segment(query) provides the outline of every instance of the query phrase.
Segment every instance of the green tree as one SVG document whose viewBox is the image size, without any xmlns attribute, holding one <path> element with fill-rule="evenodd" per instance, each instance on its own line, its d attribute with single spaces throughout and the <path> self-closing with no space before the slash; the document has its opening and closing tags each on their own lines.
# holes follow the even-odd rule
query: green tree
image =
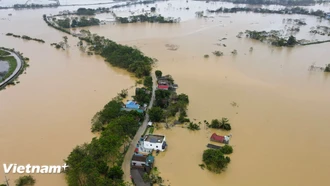
<svg viewBox="0 0 330 186">
<path fill-rule="evenodd" d="M 16 186 L 33 186 L 36 182 L 36 180 L 30 175 L 25 175 L 27 176 L 22 176 L 20 177 L 16 180 L 15 181 Z"/>
<path fill-rule="evenodd" d="M 159 107 L 155 107 L 151 108 L 148 112 L 149 116 L 151 121 L 156 122 L 160 122 L 162 120 L 164 113 L 163 109 Z"/>
<path fill-rule="evenodd" d="M 157 78 L 162 77 L 162 71 L 158 70 L 157 71 L 156 69 L 155 74 Z"/>
<path fill-rule="evenodd" d="M 120 168 L 122 167 L 116 166 L 115 166 L 111 168 L 108 173 L 108 177 L 112 179 L 122 179 L 124 173 L 122 169 Z"/>
<path fill-rule="evenodd" d="M 287 45 L 289 46 L 293 46 L 297 44 L 297 41 L 295 37 L 291 35 L 287 41 Z"/>
<path fill-rule="evenodd" d="M 226 145 L 224 146 L 220 149 L 223 154 L 230 154 L 234 151 L 233 150 L 232 146 Z"/>
<path fill-rule="evenodd" d="M 222 129 L 227 130 L 231 130 L 231 126 L 228 119 L 226 118 L 222 118 L 220 121 L 217 119 L 212 120 L 211 123 L 212 124 L 207 125 L 211 128 Z"/>
<path fill-rule="evenodd" d="M 206 165 L 207 169 L 213 172 L 218 173 L 219 173 L 225 170 L 227 166 L 230 162 L 230 158 L 229 157 L 225 157 L 223 153 L 222 153 L 220 149 L 208 149 L 204 151 L 203 156 L 203 161 Z"/>
<path fill-rule="evenodd" d="M 153 85 L 152 78 L 151 76 L 145 76 L 144 79 L 143 84 L 144 82 L 144 86 L 145 86 L 150 90 L 151 90 Z"/>
<path fill-rule="evenodd" d="M 150 11 L 151 9 L 151 12 L 155 12 L 156 10 L 156 8 L 155 7 L 151 7 Z"/>
<path fill-rule="evenodd" d="M 67 36 L 63 36 L 63 39 L 64 41 L 66 45 L 68 41 L 68 37 Z"/>
<path fill-rule="evenodd" d="M 324 71 L 326 72 L 330 72 L 330 64 L 329 64 L 327 65 L 326 66 L 326 67 Z"/>
</svg>

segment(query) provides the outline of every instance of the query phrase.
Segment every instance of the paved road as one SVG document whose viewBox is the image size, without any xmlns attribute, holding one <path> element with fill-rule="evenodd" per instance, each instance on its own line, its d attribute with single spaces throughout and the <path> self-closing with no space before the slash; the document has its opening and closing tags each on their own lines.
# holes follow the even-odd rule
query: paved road
<svg viewBox="0 0 330 186">
<path fill-rule="evenodd" d="M 140 127 L 131 143 L 131 144 L 124 158 L 123 165 L 122 163 L 122 168 L 124 173 L 123 180 L 127 182 L 131 182 L 130 173 L 130 167 L 131 159 L 133 155 L 136 145 L 140 139 L 141 135 L 143 135 L 144 132 L 147 126 L 147 124 L 149 120 L 149 116 L 150 115 L 146 114 L 145 119 L 143 123 Z M 153 77 L 153 83 L 152 98 L 148 107 L 148 109 L 152 108 L 153 103 L 155 99 L 156 80 L 156 78 L 154 74 Z"/>
<path fill-rule="evenodd" d="M 6 85 L 6 83 L 7 83 L 13 79 L 18 74 L 20 70 L 23 66 L 23 63 L 19 56 L 17 55 L 13 52 L 6 50 L 2 49 L 0 49 L 8 52 L 12 55 L 7 55 L 9 56 L 13 56 L 16 60 L 17 64 L 16 68 L 10 76 L 0 83 L 0 88 Z"/>
</svg>

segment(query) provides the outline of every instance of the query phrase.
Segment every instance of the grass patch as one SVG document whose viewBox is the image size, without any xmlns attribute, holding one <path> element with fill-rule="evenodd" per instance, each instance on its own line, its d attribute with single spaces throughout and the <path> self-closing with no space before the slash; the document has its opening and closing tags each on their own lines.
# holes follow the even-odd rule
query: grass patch
<svg viewBox="0 0 330 186">
<path fill-rule="evenodd" d="M 0 60 L 5 61 L 7 61 L 9 64 L 9 69 L 6 75 L 4 76 L 2 81 L 1 82 L 7 78 L 13 73 L 17 66 L 17 62 L 15 58 L 12 56 L 8 56 L 6 57 L 0 57 Z"/>
<path fill-rule="evenodd" d="M 154 127 L 150 127 L 149 130 L 149 134 L 153 134 L 155 128 Z"/>
<path fill-rule="evenodd" d="M 0 50 L 0 57 L 2 56 L 6 56 L 11 54 L 10 53 L 6 51 Z"/>
</svg>

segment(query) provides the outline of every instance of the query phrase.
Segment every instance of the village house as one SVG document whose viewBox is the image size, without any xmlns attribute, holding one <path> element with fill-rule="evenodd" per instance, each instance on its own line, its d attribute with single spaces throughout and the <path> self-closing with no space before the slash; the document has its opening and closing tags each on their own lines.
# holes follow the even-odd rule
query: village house
<svg viewBox="0 0 330 186">
<path fill-rule="evenodd" d="M 165 136 L 161 135 L 146 135 L 144 138 L 143 144 L 144 148 L 156 150 L 162 151 L 166 151 L 165 150 L 167 146 L 166 140 Z"/>
<path fill-rule="evenodd" d="M 125 105 L 121 110 L 130 111 L 135 110 L 140 113 L 144 113 L 144 112 L 146 109 L 147 105 L 145 105 L 142 107 L 134 101 L 128 100 Z"/>
<path fill-rule="evenodd" d="M 153 166 L 154 162 L 154 158 L 152 155 L 148 155 L 146 156 L 147 155 L 138 154 L 134 154 L 131 161 L 131 166 L 137 168 L 143 168 L 146 172 L 150 172 L 150 171 Z"/>
<path fill-rule="evenodd" d="M 172 90 L 178 88 L 178 85 L 177 84 L 173 84 L 173 80 L 171 76 L 170 75 L 166 75 L 166 76 L 159 77 L 157 81 L 158 86 L 157 88 L 161 90 L 170 90 L 168 89 Z"/>
<path fill-rule="evenodd" d="M 147 182 L 146 183 L 143 179 L 143 175 L 146 173 L 142 170 L 140 169 L 131 169 L 131 177 L 133 181 L 134 184 L 138 186 L 151 186 L 151 183 Z"/>
</svg>

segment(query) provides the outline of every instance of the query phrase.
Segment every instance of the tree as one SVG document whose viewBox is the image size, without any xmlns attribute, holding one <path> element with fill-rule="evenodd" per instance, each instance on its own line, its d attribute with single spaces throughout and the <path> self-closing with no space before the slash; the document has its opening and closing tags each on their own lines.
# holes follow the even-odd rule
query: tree
<svg viewBox="0 0 330 186">
<path fill-rule="evenodd" d="M 233 150 L 232 146 L 226 145 L 224 146 L 220 149 L 223 154 L 230 154 L 234 151 Z"/>
<path fill-rule="evenodd" d="M 295 37 L 291 35 L 287 41 L 287 45 L 289 46 L 293 46 L 297 44 L 296 38 Z"/>
<path fill-rule="evenodd" d="M 148 112 L 149 116 L 151 121 L 156 122 L 160 122 L 162 120 L 164 113 L 162 108 L 158 107 L 155 107 L 151 108 Z"/>
<path fill-rule="evenodd" d="M 145 76 L 144 80 L 143 83 L 144 81 L 144 86 L 145 86 L 150 90 L 151 90 L 153 85 L 152 78 L 151 76 Z"/>
<path fill-rule="evenodd" d="M 16 180 L 15 181 L 16 186 L 32 186 L 34 185 L 36 181 L 31 175 L 26 175 L 28 176 L 22 176 L 20 177 Z"/>
<path fill-rule="evenodd" d="M 153 12 L 157 11 L 156 10 L 156 8 L 155 7 L 151 7 L 150 11 Z"/>
<path fill-rule="evenodd" d="M 157 78 L 162 77 L 162 71 L 158 70 L 157 71 L 156 69 L 155 74 Z"/>
<path fill-rule="evenodd" d="M 222 118 L 220 122 L 220 128 L 221 128 L 225 130 L 231 130 L 231 127 L 228 119 L 226 118 Z"/>
<path fill-rule="evenodd" d="M 63 36 L 63 38 L 66 45 L 68 41 L 68 37 L 67 36 Z"/>
<path fill-rule="evenodd" d="M 228 119 L 226 118 L 222 118 L 220 121 L 217 119 L 212 120 L 211 123 L 212 124 L 207 125 L 211 128 L 222 129 L 227 130 L 231 130 L 231 126 Z"/>
<path fill-rule="evenodd" d="M 112 179 L 122 179 L 124 173 L 122 169 L 120 168 L 122 167 L 116 166 L 115 166 L 111 168 L 110 169 L 108 173 L 108 177 Z"/>
<path fill-rule="evenodd" d="M 207 169 L 211 171 L 216 173 L 220 173 L 225 170 L 227 166 L 230 162 L 230 158 L 224 156 L 220 149 L 208 149 L 204 151 L 203 156 L 203 161 L 206 165 Z"/>
<path fill-rule="evenodd" d="M 324 71 L 326 72 L 330 72 L 330 64 L 328 64 L 325 69 Z"/>
</svg>

